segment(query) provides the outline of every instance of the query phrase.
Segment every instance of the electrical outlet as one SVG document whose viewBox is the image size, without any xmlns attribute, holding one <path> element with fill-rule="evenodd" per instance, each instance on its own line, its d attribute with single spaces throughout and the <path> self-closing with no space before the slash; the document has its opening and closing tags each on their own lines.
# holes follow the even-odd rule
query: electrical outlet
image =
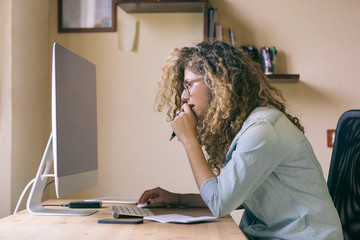
<svg viewBox="0 0 360 240">
<path fill-rule="evenodd" d="M 330 148 L 332 148 L 334 144 L 335 136 L 335 134 L 336 130 L 334 129 L 328 129 L 327 132 L 327 146 Z"/>
</svg>

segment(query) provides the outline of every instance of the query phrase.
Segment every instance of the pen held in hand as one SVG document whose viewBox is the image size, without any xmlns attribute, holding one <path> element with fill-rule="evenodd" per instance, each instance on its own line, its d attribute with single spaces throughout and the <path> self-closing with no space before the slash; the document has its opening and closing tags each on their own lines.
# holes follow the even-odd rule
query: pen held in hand
<svg viewBox="0 0 360 240">
<path fill-rule="evenodd" d="M 173 131 L 169 140 L 170 141 L 176 136 L 175 132 Z"/>
<path fill-rule="evenodd" d="M 175 132 L 173 131 L 169 140 L 170 141 L 176 136 Z M 175 119 L 175 117 L 179 115 L 181 111 L 177 110 L 179 111 L 176 111 L 176 115 L 173 120 Z"/>
</svg>

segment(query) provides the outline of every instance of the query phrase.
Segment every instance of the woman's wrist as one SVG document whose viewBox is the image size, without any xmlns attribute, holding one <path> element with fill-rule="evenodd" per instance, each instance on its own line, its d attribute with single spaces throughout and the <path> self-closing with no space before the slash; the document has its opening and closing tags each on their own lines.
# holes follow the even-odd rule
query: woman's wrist
<svg viewBox="0 0 360 240">
<path fill-rule="evenodd" d="M 169 207 L 178 208 L 181 206 L 182 206 L 181 199 L 181 195 L 182 194 L 178 193 L 177 192 L 176 197 L 173 202 L 172 204 L 168 204 L 171 206 Z"/>
<path fill-rule="evenodd" d="M 179 193 L 177 193 L 177 207 L 180 207 L 181 205 L 181 194 Z"/>
<path fill-rule="evenodd" d="M 193 138 L 189 138 L 182 141 L 182 143 L 185 148 L 193 146 L 200 146 L 200 144 L 197 138 L 195 137 L 191 137 Z"/>
</svg>

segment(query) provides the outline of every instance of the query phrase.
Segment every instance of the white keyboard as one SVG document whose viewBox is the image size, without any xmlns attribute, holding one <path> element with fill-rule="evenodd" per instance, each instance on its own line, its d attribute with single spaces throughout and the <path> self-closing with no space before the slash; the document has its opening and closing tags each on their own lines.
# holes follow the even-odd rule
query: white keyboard
<svg viewBox="0 0 360 240">
<path fill-rule="evenodd" d="M 126 216 L 139 217 L 150 216 L 155 215 L 147 208 L 139 208 L 135 206 L 121 205 L 113 205 L 110 207 L 112 214 L 112 216 L 115 218 L 126 217 Z"/>
</svg>

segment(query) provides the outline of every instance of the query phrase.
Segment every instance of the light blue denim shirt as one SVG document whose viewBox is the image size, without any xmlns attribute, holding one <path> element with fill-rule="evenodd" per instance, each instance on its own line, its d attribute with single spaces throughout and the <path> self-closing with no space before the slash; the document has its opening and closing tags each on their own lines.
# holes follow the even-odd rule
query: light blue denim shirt
<svg viewBox="0 0 360 240">
<path fill-rule="evenodd" d="M 234 139 L 227 154 L 224 168 L 218 178 L 210 178 L 203 183 L 200 189 L 200 194 L 214 216 L 221 217 L 242 206 L 245 210 L 240 225 L 241 230 L 251 239 L 302 239 L 306 240 L 313 239 L 332 239 L 336 240 L 343 239 L 341 225 L 338 215 L 328 191 L 326 183 L 320 166 L 306 137 L 291 122 L 284 114 L 274 108 L 260 107 L 254 110 L 245 121 L 240 131 Z"/>
</svg>

